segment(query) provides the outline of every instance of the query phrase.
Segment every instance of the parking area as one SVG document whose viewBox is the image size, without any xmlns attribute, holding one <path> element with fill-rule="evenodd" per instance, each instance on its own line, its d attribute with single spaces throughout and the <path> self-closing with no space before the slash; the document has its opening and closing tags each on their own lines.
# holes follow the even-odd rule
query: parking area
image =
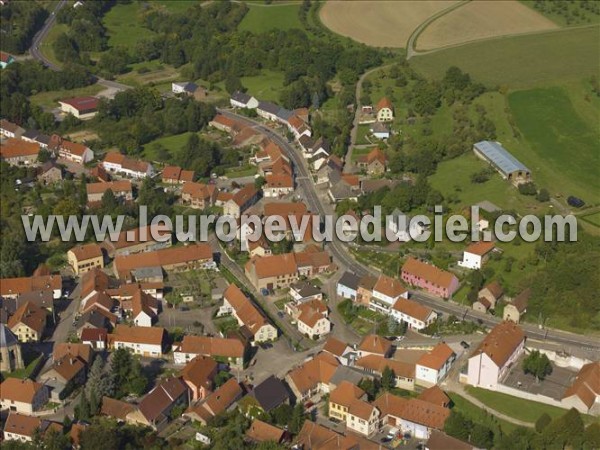
<svg viewBox="0 0 600 450">
<path fill-rule="evenodd" d="M 524 391 L 533 394 L 539 394 L 559 400 L 561 399 L 565 391 L 573 382 L 578 372 L 571 369 L 563 368 L 553 365 L 553 372 L 542 381 L 537 382 L 534 376 L 530 374 L 524 374 L 522 368 L 522 362 L 525 356 L 524 354 L 513 366 L 503 383 L 504 385 Z"/>
<path fill-rule="evenodd" d="M 160 315 L 156 326 L 168 328 L 176 327 L 183 328 L 187 333 L 206 334 L 215 334 L 218 332 L 212 321 L 212 317 L 213 311 L 218 307 L 194 308 L 182 304 L 174 308 L 165 307 Z"/>
</svg>

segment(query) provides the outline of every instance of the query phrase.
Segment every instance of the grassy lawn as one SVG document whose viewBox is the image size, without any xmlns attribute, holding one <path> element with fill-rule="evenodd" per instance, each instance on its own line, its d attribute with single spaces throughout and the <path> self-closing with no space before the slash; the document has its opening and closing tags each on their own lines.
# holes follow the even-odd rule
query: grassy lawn
<svg viewBox="0 0 600 450">
<path fill-rule="evenodd" d="M 167 92 L 171 91 L 171 83 L 177 81 L 181 81 L 179 71 L 171 66 L 162 64 L 157 60 L 153 60 L 129 65 L 131 71 L 121 75 L 117 76 L 117 81 L 134 86 L 151 84 L 161 92 Z"/>
<path fill-rule="evenodd" d="M 236 167 L 225 170 L 225 176 L 232 178 L 237 178 L 251 176 L 255 175 L 257 172 L 257 167 L 253 165 L 248 164 L 240 167 Z"/>
<path fill-rule="evenodd" d="M 265 70 L 260 75 L 249 77 L 242 77 L 241 80 L 243 86 L 247 89 L 248 93 L 263 101 L 270 101 L 279 102 L 280 93 L 283 87 L 283 73 Z"/>
<path fill-rule="evenodd" d="M 295 28 L 302 28 L 298 15 L 300 4 L 278 5 L 276 3 L 265 7 L 264 4 L 247 4 L 249 10 L 237 29 L 243 31 L 250 31 L 255 33 L 259 33 L 275 29 L 285 30 Z"/>
<path fill-rule="evenodd" d="M 371 124 L 362 124 L 358 126 L 356 141 L 356 145 L 366 145 L 378 142 L 378 140 L 372 136 L 371 137 L 370 130 Z"/>
<path fill-rule="evenodd" d="M 600 227 L 600 212 L 596 212 L 591 214 L 580 216 L 579 218 L 588 222 L 598 227 Z"/>
<path fill-rule="evenodd" d="M 156 160 L 158 158 L 155 149 L 155 144 L 160 144 L 166 148 L 171 154 L 171 155 L 175 155 L 186 145 L 189 138 L 193 132 L 187 132 L 178 135 L 174 135 L 170 136 L 162 137 L 150 142 L 144 146 L 144 157 L 152 160 Z"/>
<path fill-rule="evenodd" d="M 490 415 L 486 412 L 459 395 L 454 393 L 448 393 L 453 403 L 453 407 L 452 409 L 463 414 L 467 418 L 475 422 L 489 426 L 496 432 L 500 429 L 505 433 L 509 433 L 517 427 L 517 426 L 509 422 L 499 419 L 494 416 Z"/>
<path fill-rule="evenodd" d="M 559 191 L 564 197 L 573 194 L 589 202 L 598 202 L 600 198 L 600 181 L 597 170 L 600 164 L 599 150 L 600 134 L 598 122 L 588 123 L 579 115 L 571 102 L 567 91 L 560 87 L 552 87 L 513 92 L 508 97 L 508 102 L 517 124 L 532 151 L 527 156 L 539 170 L 532 167 L 534 180 L 538 180 L 542 186 L 552 186 L 552 193 Z"/>
<path fill-rule="evenodd" d="M 467 72 L 476 80 L 490 86 L 505 85 L 513 88 L 538 86 L 549 82 L 553 83 L 559 80 L 578 79 L 597 74 L 600 61 L 600 42 L 598 38 L 599 26 L 591 26 L 583 28 L 573 28 L 551 32 L 489 40 L 465 45 L 412 58 L 410 62 L 415 69 L 428 77 L 441 78 L 449 66 L 455 65 Z"/>
<path fill-rule="evenodd" d="M 68 26 L 65 24 L 61 24 L 55 23 L 46 36 L 44 40 L 40 43 L 40 48 L 45 57 L 52 63 L 60 66 L 61 64 L 56 57 L 53 48 L 53 44 L 57 39 L 59 35 L 63 33 L 68 31 Z"/>
<path fill-rule="evenodd" d="M 368 154 L 371 151 L 372 147 L 370 148 L 354 148 L 352 152 L 352 161 L 356 161 L 361 157 Z"/>
<path fill-rule="evenodd" d="M 547 413 L 550 417 L 555 418 L 564 415 L 568 410 L 556 407 L 524 399 L 501 393 L 479 388 L 469 386 L 466 388 L 469 393 L 488 406 L 500 412 L 519 420 L 530 422 L 535 422 L 543 413 Z M 591 418 L 588 416 L 582 415 L 583 420 L 585 421 Z"/>
<path fill-rule="evenodd" d="M 494 173 L 486 183 L 473 184 L 470 179 L 471 175 L 488 167 L 486 163 L 479 159 L 472 153 L 466 153 L 456 158 L 439 163 L 436 173 L 429 178 L 432 187 L 442 192 L 446 198 L 454 197 L 456 202 L 451 209 L 458 211 L 484 200 L 488 200 L 505 210 L 513 209 L 522 213 L 535 211 L 545 207 L 530 196 L 522 196 L 512 184 L 502 179 L 499 174 Z"/>
<path fill-rule="evenodd" d="M 236 319 L 232 317 L 226 317 L 224 318 L 214 318 L 213 322 L 215 326 L 219 331 L 225 335 L 227 335 L 229 331 L 236 331 L 239 327 L 238 323 Z"/>
<path fill-rule="evenodd" d="M 42 107 L 53 108 L 58 107 L 58 100 L 81 96 L 87 96 L 94 95 L 105 89 L 103 86 L 95 84 L 93 85 L 87 86 L 70 90 L 53 91 L 43 92 L 30 96 L 29 98 L 32 104 Z"/>
<path fill-rule="evenodd" d="M 103 18 L 103 22 L 108 32 L 109 40 L 108 42 L 110 47 L 123 46 L 130 50 L 134 49 L 136 44 L 140 39 L 151 38 L 155 33 L 142 25 L 140 14 L 142 13 L 141 3 L 135 2 L 128 4 L 117 4 L 108 11 Z"/>
<path fill-rule="evenodd" d="M 286 297 L 283 298 L 278 300 L 274 302 L 274 304 L 279 310 L 283 311 L 284 309 L 284 305 L 290 301 L 290 298 Z"/>
</svg>

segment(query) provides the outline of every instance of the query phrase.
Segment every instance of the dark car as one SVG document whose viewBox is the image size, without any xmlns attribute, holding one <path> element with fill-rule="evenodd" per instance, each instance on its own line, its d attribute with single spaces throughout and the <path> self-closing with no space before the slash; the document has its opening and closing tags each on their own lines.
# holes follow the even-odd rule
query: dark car
<svg viewBox="0 0 600 450">
<path fill-rule="evenodd" d="M 567 200 L 567 202 L 570 206 L 574 207 L 579 208 L 583 207 L 585 204 L 585 202 L 581 199 L 577 197 L 573 196 L 569 196 Z"/>
<path fill-rule="evenodd" d="M 461 341 L 460 344 L 464 349 L 469 349 L 470 347 L 470 346 L 467 342 L 463 341 Z"/>
</svg>

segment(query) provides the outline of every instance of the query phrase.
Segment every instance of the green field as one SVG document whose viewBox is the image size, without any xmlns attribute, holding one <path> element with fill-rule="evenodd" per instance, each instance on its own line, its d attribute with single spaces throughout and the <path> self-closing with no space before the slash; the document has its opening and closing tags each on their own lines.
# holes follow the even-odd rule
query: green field
<svg viewBox="0 0 600 450">
<path fill-rule="evenodd" d="M 128 4 L 118 4 L 111 8 L 105 15 L 103 19 L 104 26 L 106 27 L 109 38 L 108 42 L 110 47 L 122 46 L 128 49 L 133 49 L 138 41 L 145 38 L 151 38 L 154 34 L 154 32 L 143 26 L 140 15 L 142 11 L 141 7 L 141 3 L 135 2 Z"/>
<path fill-rule="evenodd" d="M 574 194 L 590 201 L 590 195 L 596 202 L 600 191 L 600 179 L 598 175 L 600 160 L 600 131 L 597 126 L 590 126 L 579 116 L 564 89 L 556 87 L 513 92 L 508 97 L 510 107 L 518 126 L 532 150 L 531 159 L 535 159 L 541 170 L 536 171 L 533 167 L 533 177 L 543 185 L 552 187 L 553 192 L 559 190 L 565 197 Z"/>
<path fill-rule="evenodd" d="M 285 30 L 295 28 L 302 28 L 298 15 L 300 4 L 291 4 L 279 5 L 275 4 L 267 6 L 258 2 L 257 4 L 247 4 L 249 10 L 237 29 L 243 31 L 249 31 L 257 33 L 268 31 L 272 29 L 278 29 Z"/>
<path fill-rule="evenodd" d="M 579 216 L 579 218 L 597 227 L 600 227 L 600 211 L 587 215 Z"/>
<path fill-rule="evenodd" d="M 144 157 L 154 161 L 157 157 L 154 147 L 157 143 L 162 145 L 174 156 L 186 145 L 190 135 L 193 133 L 191 132 L 188 132 L 180 134 L 171 136 L 162 137 L 150 142 L 144 146 Z"/>
<path fill-rule="evenodd" d="M 283 73 L 265 70 L 260 75 L 249 77 L 242 77 L 241 81 L 243 85 L 247 90 L 248 93 L 261 100 L 279 102 L 279 98 L 281 90 L 283 87 Z"/>
<path fill-rule="evenodd" d="M 543 413 L 547 413 L 551 418 L 559 417 L 565 414 L 568 410 L 560 408 L 493 391 L 469 386 L 466 389 L 470 394 L 491 408 L 499 412 L 520 420 L 534 423 Z M 582 415 L 583 422 L 589 422 L 592 416 Z"/>
<path fill-rule="evenodd" d="M 449 66 L 454 65 L 469 73 L 474 79 L 489 86 L 504 85 L 514 88 L 532 87 L 563 80 L 579 79 L 597 74 L 600 63 L 600 26 L 590 26 L 582 28 L 573 28 L 532 35 L 493 39 L 417 56 L 411 59 L 410 63 L 416 70 L 429 77 L 441 78 Z"/>
<path fill-rule="evenodd" d="M 71 90 L 51 91 L 38 93 L 29 97 L 32 104 L 49 108 L 54 108 L 58 107 L 58 100 L 81 96 L 87 96 L 94 95 L 105 89 L 105 87 L 97 84 Z"/>
</svg>

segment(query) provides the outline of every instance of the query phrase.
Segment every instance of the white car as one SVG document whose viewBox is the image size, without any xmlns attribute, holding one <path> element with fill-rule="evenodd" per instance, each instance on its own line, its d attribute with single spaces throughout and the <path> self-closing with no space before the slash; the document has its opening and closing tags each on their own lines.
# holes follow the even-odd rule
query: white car
<svg viewBox="0 0 600 450">
<path fill-rule="evenodd" d="M 386 437 L 387 440 L 391 440 L 395 438 L 397 435 L 399 431 L 399 429 L 397 428 L 394 428 L 390 429 Z"/>
</svg>

